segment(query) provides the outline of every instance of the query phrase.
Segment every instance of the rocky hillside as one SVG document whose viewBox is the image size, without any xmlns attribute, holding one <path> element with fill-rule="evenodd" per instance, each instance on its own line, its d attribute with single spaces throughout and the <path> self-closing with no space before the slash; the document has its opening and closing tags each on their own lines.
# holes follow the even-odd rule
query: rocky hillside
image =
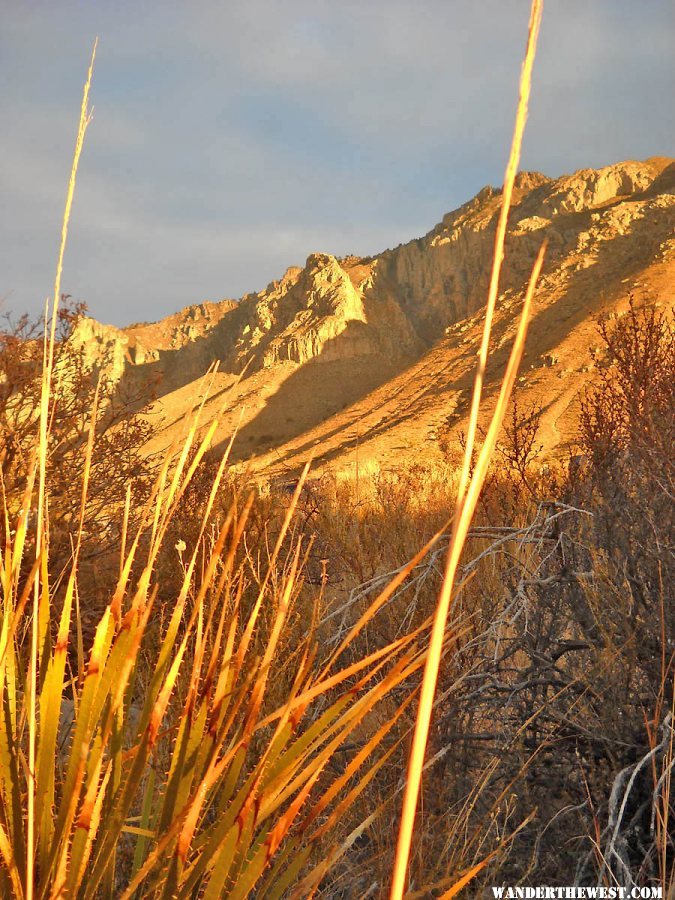
<svg viewBox="0 0 675 900">
<path fill-rule="evenodd" d="M 136 325 L 120 330 L 83 318 L 72 339 L 117 382 L 155 399 L 150 412 L 158 426 L 152 449 L 170 442 L 187 409 L 206 388 L 204 373 L 217 360 L 208 406 L 214 409 L 227 399 L 222 441 L 239 425 L 234 457 L 266 470 L 293 469 L 313 451 L 320 465 L 393 465 L 404 460 L 438 456 L 440 430 L 462 426 L 480 332 L 480 311 L 485 300 L 501 191 L 488 186 L 421 238 L 370 258 L 339 258 L 323 253 L 311 254 L 303 268 L 293 267 L 263 291 L 240 299 L 194 305 L 157 323 Z M 553 179 L 532 171 L 519 174 L 509 225 L 496 328 L 491 379 L 497 379 L 512 335 L 523 289 L 543 238 L 549 245 L 520 382 L 526 401 L 544 405 L 545 446 L 551 451 L 571 438 L 575 397 L 589 377 L 595 314 L 619 315 L 631 292 L 637 299 L 672 304 L 675 269 L 675 160 L 654 157 L 644 162 L 628 162 Z"/>
</svg>

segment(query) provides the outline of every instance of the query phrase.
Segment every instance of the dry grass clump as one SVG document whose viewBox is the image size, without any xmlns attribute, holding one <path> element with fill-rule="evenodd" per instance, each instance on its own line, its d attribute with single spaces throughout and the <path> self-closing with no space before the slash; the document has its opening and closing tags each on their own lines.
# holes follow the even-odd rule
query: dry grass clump
<svg viewBox="0 0 675 900">
<path fill-rule="evenodd" d="M 123 551 L 120 577 L 98 625 L 89 658 L 73 665 L 67 651 L 77 581 L 77 546 L 73 555 L 56 635 L 50 629 L 51 590 L 45 533 L 37 564 L 27 576 L 21 575 L 31 497 L 27 491 L 13 540 L 7 520 L 3 560 L 2 694 L 5 714 L 0 732 L 2 818 L 0 825 L 2 895 L 25 896 L 29 859 L 25 832 L 32 827 L 35 841 L 34 886 L 42 894 L 129 896 L 142 885 L 143 896 L 186 895 L 219 896 L 228 884 L 230 896 L 244 896 L 264 877 L 268 897 L 295 878 L 314 844 L 328 832 L 346 802 L 358 795 L 382 761 L 377 748 L 397 717 L 382 720 L 375 738 L 353 755 L 347 769 L 331 773 L 326 766 L 389 691 L 413 677 L 424 657 L 419 634 L 407 635 L 345 667 L 336 653 L 323 665 L 317 665 L 313 621 L 306 622 L 305 635 L 291 648 L 285 642 L 286 623 L 298 598 L 303 560 L 302 538 L 282 558 L 281 553 L 297 499 L 293 500 L 265 566 L 236 562 L 251 504 L 231 508 L 216 535 L 199 565 L 203 540 L 183 562 L 183 577 L 177 597 L 170 598 L 164 628 L 152 624 L 153 610 L 161 604 L 163 586 L 155 580 L 155 563 L 172 515 L 180 505 L 191 475 L 185 451 L 174 472 L 163 468 L 140 527 Z M 31 644 L 26 639 L 28 601 L 39 568 L 43 576 L 40 589 L 35 732 L 35 819 L 27 818 L 25 753 L 29 727 Z M 144 536 L 150 545 L 135 577 L 130 574 Z M 323 798 L 306 807 L 314 784 L 323 786 Z M 255 598 L 246 612 L 242 598 L 251 587 Z M 218 492 L 218 479 L 212 484 L 210 503 Z M 192 471 L 205 450 L 199 445 Z"/>
</svg>

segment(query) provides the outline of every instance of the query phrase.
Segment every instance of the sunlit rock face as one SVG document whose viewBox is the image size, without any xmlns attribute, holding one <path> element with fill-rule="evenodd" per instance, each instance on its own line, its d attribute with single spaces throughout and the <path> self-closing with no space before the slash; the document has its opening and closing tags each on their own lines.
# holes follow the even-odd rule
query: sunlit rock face
<svg viewBox="0 0 675 900">
<path fill-rule="evenodd" d="M 537 172 L 522 172 L 517 176 L 513 207 L 510 214 L 505 257 L 501 279 L 502 292 L 522 288 L 528 276 L 542 241 L 547 238 L 549 246 L 545 271 L 563 280 L 567 269 L 586 266 L 578 254 L 593 254 L 599 242 L 634 233 L 637 222 L 654 219 L 653 240 L 660 239 L 659 223 L 665 211 L 674 209 L 672 159 L 641 162 L 627 162 L 596 170 L 581 170 L 573 175 L 551 180 Z M 469 202 L 444 217 L 441 223 L 424 237 L 381 255 L 376 268 L 382 277 L 373 284 L 376 291 L 385 283 L 424 340 L 434 341 L 440 330 L 478 310 L 485 301 L 502 193 L 488 186 Z M 640 239 L 649 238 L 649 229 L 640 228 Z M 629 249 L 617 246 L 617 259 Z"/>
<path fill-rule="evenodd" d="M 382 357 L 388 361 L 418 358 L 454 325 L 477 312 L 485 302 L 502 191 L 488 186 L 460 208 L 444 216 L 441 222 L 423 237 L 370 258 L 349 257 L 341 259 L 326 253 L 312 253 L 303 267 L 290 267 L 280 280 L 236 302 L 231 300 L 193 305 L 161 321 L 116 329 L 85 318 L 78 323 L 72 339 L 92 365 L 104 368 L 113 381 L 131 373 L 138 383 L 146 376 L 166 381 L 166 388 L 199 378 L 214 362 L 224 371 L 249 375 L 282 365 Z M 658 255 L 668 250 L 663 228 L 675 229 L 674 160 L 657 158 L 641 162 L 625 162 L 597 170 L 587 169 L 554 180 L 534 171 L 518 173 L 508 225 L 505 257 L 500 284 L 502 295 L 522 291 L 543 239 L 549 242 L 541 287 L 560 290 L 577 271 L 590 268 L 610 254 L 617 270 L 635 253 Z"/>
<path fill-rule="evenodd" d="M 304 363 L 316 357 L 327 360 L 381 353 L 399 355 L 419 350 L 419 340 L 395 300 L 371 296 L 365 285 L 370 269 L 360 282 L 354 278 L 354 271 L 362 261 L 341 261 L 328 254 L 315 253 L 309 257 L 303 269 L 293 270 L 293 277 L 274 282 L 263 293 L 244 298 L 240 309 L 247 319 L 229 359 L 237 369 L 252 359 L 252 368 L 267 368 L 281 362 Z"/>
<path fill-rule="evenodd" d="M 550 182 L 541 204 L 542 208 L 549 210 L 551 215 L 555 215 L 579 211 L 600 205 L 617 198 L 629 198 L 646 190 L 655 179 L 655 168 L 647 163 L 627 162 L 595 170 L 589 169 L 581 170 L 573 175 Z"/>
<path fill-rule="evenodd" d="M 111 380 L 116 381 L 122 377 L 127 363 L 130 359 L 128 355 L 129 337 L 125 332 L 112 326 L 104 325 L 89 317 L 81 317 L 76 323 L 70 338 L 73 348 L 80 353 L 85 366 L 94 370 L 103 369 Z"/>
</svg>

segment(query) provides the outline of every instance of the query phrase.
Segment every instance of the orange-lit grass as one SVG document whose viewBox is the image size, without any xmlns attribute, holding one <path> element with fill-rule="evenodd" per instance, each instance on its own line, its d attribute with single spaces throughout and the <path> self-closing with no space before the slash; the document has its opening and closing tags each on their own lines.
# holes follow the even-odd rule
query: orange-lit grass
<svg viewBox="0 0 675 900">
<path fill-rule="evenodd" d="M 43 610 L 40 617 L 41 583 L 41 573 L 46 577 L 47 561 L 43 539 L 43 521 L 46 517 L 45 498 L 47 455 L 47 441 L 50 413 L 49 406 L 54 359 L 55 333 L 58 307 L 61 291 L 61 278 L 70 217 L 75 190 L 78 166 L 87 128 L 90 123 L 89 95 L 97 46 L 95 41 L 84 87 L 75 147 L 67 191 L 61 231 L 61 237 L 55 275 L 53 303 L 51 311 L 46 303 L 45 323 L 47 327 L 51 313 L 51 330 L 45 326 L 39 426 L 37 522 L 36 535 L 36 558 L 43 561 L 36 572 L 31 630 L 32 635 L 31 649 L 28 724 L 29 730 L 26 841 L 27 874 L 26 879 L 26 898 L 32 900 L 34 892 L 35 812 L 36 718 L 37 684 L 39 664 L 40 618 L 43 622 L 48 611 Z"/>
<path fill-rule="evenodd" d="M 401 900 L 404 893 L 418 798 L 449 609 L 461 554 L 494 448 L 523 351 L 530 306 L 543 261 L 544 245 L 540 250 L 531 275 L 517 332 L 495 409 L 473 473 L 471 465 L 489 346 L 493 314 L 497 296 L 508 214 L 527 115 L 531 78 L 542 9 L 542 0 L 532 0 L 527 46 L 520 81 L 520 93 L 511 150 L 505 174 L 501 212 L 495 240 L 494 256 L 482 339 L 471 407 L 465 452 L 459 482 L 456 506 L 444 577 L 437 605 L 424 672 L 415 730 L 412 743 L 390 894 L 392 900 Z"/>
<path fill-rule="evenodd" d="M 198 885 L 206 897 L 219 897 L 226 882 L 233 897 L 245 896 L 265 877 L 265 896 L 276 896 L 277 885 L 294 882 L 320 838 L 324 842 L 342 814 L 392 755 L 401 739 L 381 751 L 380 740 L 391 732 L 410 699 L 376 727 L 341 775 L 329 774 L 327 764 L 357 728 L 361 735 L 376 705 L 394 689 L 409 682 L 424 664 L 425 629 L 418 629 L 350 664 L 315 667 L 310 633 L 304 640 L 285 701 L 270 708 L 269 686 L 280 664 L 279 649 L 291 606 L 297 601 L 304 553 L 301 542 L 293 540 L 287 561 L 281 559 L 306 472 L 292 499 L 250 611 L 245 615 L 241 604 L 244 574 L 234 556 L 245 530 L 250 501 L 239 511 L 231 509 L 221 524 L 200 579 L 196 578 L 196 561 L 228 457 L 222 459 L 212 485 L 199 536 L 185 566 L 183 580 L 155 653 L 137 711 L 138 724 L 131 723 L 133 685 L 158 589 L 153 574 L 169 522 L 214 434 L 213 423 L 198 444 L 196 426 L 189 429 L 187 453 L 181 448 L 174 468 L 163 466 L 137 532 L 125 548 L 119 579 L 97 628 L 89 658 L 69 684 L 65 676 L 82 528 L 80 524 L 54 644 L 50 641 L 48 620 L 41 633 L 36 718 L 36 767 L 35 878 L 30 882 L 35 896 L 130 896 L 139 889 L 144 896 L 189 895 Z M 4 614 L 0 635 L 2 698 L 10 713 L 0 723 L 0 788 L 3 818 L 0 822 L 0 888 L 17 897 L 27 897 L 29 864 L 20 837 L 25 828 L 23 801 L 28 773 L 21 767 L 21 725 L 28 713 L 25 697 L 20 697 L 23 611 L 19 553 L 25 542 L 24 526 L 6 543 L 1 573 Z M 64 694 L 72 689 L 75 707 L 72 740 L 64 761 L 57 762 L 57 739 Z M 117 857 L 124 835 L 135 841 L 132 869 L 118 866 Z M 265 609 L 269 636 L 259 657 L 252 640 Z M 322 799 L 309 811 L 307 801 L 320 778 L 325 786 Z M 95 408 L 87 444 L 87 471 L 95 451 Z M 40 603 L 52 606 L 49 579 L 42 577 Z M 49 544 L 44 532 L 40 564 L 44 565 Z M 187 690 L 177 691 L 183 669 Z M 269 574 L 279 560 L 281 578 Z"/>
</svg>

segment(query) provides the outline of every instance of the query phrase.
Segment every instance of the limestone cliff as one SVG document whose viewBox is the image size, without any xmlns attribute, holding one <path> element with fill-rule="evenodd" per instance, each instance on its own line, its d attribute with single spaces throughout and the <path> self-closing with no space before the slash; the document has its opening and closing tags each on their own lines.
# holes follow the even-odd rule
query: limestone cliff
<svg viewBox="0 0 675 900">
<path fill-rule="evenodd" d="M 339 257 L 314 252 L 302 267 L 293 267 L 262 291 L 240 299 L 193 305 L 161 321 L 116 329 L 83 319 L 73 336 L 91 363 L 104 367 L 114 380 L 132 379 L 136 387 L 152 384 L 161 398 L 164 421 L 180 421 L 186 403 L 193 402 L 198 379 L 216 362 L 232 398 L 233 411 L 248 403 L 241 456 L 258 453 L 260 445 L 280 447 L 297 438 L 299 448 L 307 448 L 306 432 L 319 428 L 311 443 L 326 443 L 319 423 L 329 419 L 328 435 L 339 435 L 347 427 L 339 412 L 376 389 L 371 411 L 359 407 L 357 435 L 372 426 L 380 444 L 384 433 L 395 431 L 405 388 L 390 379 L 402 372 L 415 384 L 405 422 L 412 423 L 428 412 L 430 441 L 442 410 L 463 410 L 466 379 L 479 337 L 479 313 L 485 301 L 502 190 L 488 186 L 422 237 L 371 258 Z M 519 173 L 509 221 L 498 308 L 497 349 L 508 346 L 518 302 L 543 239 L 549 240 L 546 261 L 537 294 L 537 314 L 528 343 L 528 369 L 540 374 L 520 378 L 555 397 L 564 392 L 568 406 L 588 366 L 586 325 L 604 305 L 624 302 L 628 292 L 653 282 L 652 294 L 663 294 L 672 279 L 675 256 L 675 160 L 655 157 L 644 162 L 627 162 L 552 179 L 535 172 Z M 381 411 L 388 407 L 387 390 L 397 400 L 385 422 Z M 549 444 L 563 439 L 557 424 L 549 429 Z M 672 292 L 659 301 L 672 302 Z M 330 452 L 339 455 L 343 442 Z"/>
<path fill-rule="evenodd" d="M 514 206 L 511 211 L 501 283 L 502 292 L 523 288 L 543 238 L 549 239 L 545 272 L 562 282 L 577 268 L 590 266 L 603 243 L 623 235 L 640 244 L 639 252 L 645 255 L 657 252 L 666 230 L 675 228 L 674 161 L 655 158 L 644 163 L 628 162 L 597 170 L 585 170 L 553 180 L 538 173 L 521 173 L 517 176 Z M 472 314 L 484 304 L 502 192 L 488 186 L 461 208 L 445 216 L 442 222 L 424 237 L 381 255 L 377 262 L 373 290 L 393 294 L 421 335 L 432 343 L 446 326 Z M 632 251 L 617 243 L 614 248 L 618 261 Z"/>
<path fill-rule="evenodd" d="M 310 255 L 303 270 L 296 269 L 279 282 L 275 282 L 260 294 L 247 297 L 241 303 L 245 321 L 235 345 L 225 361 L 239 370 L 251 359 L 255 367 L 268 368 L 280 362 L 303 363 L 318 356 L 325 360 L 377 354 L 396 355 L 415 352 L 421 349 L 409 322 L 395 301 L 387 297 L 374 297 L 365 287 L 366 279 L 353 281 L 354 265 L 327 254 Z"/>
</svg>

